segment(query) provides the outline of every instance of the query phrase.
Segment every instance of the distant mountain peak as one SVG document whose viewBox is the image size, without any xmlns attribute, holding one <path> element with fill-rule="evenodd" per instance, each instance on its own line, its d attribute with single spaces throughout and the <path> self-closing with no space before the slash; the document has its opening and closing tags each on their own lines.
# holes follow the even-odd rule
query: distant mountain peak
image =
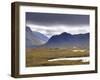
<svg viewBox="0 0 100 80">
<path fill-rule="evenodd" d="M 26 26 L 26 31 L 31 31 L 30 27 Z"/>
<path fill-rule="evenodd" d="M 30 27 L 26 26 L 26 47 L 35 47 L 43 44 L 47 42 L 48 41 L 48 37 L 47 37 L 43 34 L 39 32 L 35 31 L 32 31 Z"/>
<path fill-rule="evenodd" d="M 59 35 L 72 35 L 70 33 L 64 32 Z"/>
<path fill-rule="evenodd" d="M 26 29 L 29 30 L 30 30 L 30 27 L 26 26 Z"/>
</svg>

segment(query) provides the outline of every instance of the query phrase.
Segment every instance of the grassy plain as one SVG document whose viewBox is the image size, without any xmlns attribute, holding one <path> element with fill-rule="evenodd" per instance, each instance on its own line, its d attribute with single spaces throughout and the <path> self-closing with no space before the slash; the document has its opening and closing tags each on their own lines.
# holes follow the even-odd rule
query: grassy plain
<svg viewBox="0 0 100 80">
<path fill-rule="evenodd" d="M 68 58 L 81 57 L 85 57 L 89 56 L 89 50 L 86 50 L 83 52 L 78 51 L 80 52 L 74 52 L 73 49 L 69 49 L 61 48 L 63 49 L 59 48 L 31 48 L 33 49 L 27 48 L 26 51 L 26 67 L 42 66 L 50 66 L 65 65 L 78 65 L 85 64 L 89 64 L 89 60 L 88 62 L 82 62 L 81 58 L 80 60 L 63 60 L 59 61 L 61 60 L 55 61 L 47 61 L 51 59 L 62 58 Z"/>
</svg>

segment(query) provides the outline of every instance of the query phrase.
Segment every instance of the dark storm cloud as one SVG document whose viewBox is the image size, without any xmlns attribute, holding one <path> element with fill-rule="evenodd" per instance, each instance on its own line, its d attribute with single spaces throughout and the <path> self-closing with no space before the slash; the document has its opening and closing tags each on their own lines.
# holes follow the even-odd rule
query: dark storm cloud
<svg viewBox="0 0 100 80">
<path fill-rule="evenodd" d="M 69 14 L 59 14 L 45 13 L 33 13 L 27 12 L 26 15 L 26 23 L 28 23 L 40 25 L 50 26 L 55 25 L 70 25 L 74 26 L 81 25 L 89 25 L 89 15 L 83 15 Z"/>
</svg>

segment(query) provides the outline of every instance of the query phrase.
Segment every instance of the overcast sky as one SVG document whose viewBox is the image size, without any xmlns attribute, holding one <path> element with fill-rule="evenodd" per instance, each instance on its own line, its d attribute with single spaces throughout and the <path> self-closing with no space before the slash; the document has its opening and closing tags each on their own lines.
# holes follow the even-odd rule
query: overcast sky
<svg viewBox="0 0 100 80">
<path fill-rule="evenodd" d="M 61 34 L 63 32 L 67 32 L 73 34 L 88 33 L 89 31 L 89 15 L 84 15 L 68 14 L 60 14 L 44 13 L 33 13 L 27 12 L 26 15 L 26 25 L 32 29 L 33 31 L 37 31 L 44 34 L 49 37 L 53 36 L 51 35 Z"/>
</svg>

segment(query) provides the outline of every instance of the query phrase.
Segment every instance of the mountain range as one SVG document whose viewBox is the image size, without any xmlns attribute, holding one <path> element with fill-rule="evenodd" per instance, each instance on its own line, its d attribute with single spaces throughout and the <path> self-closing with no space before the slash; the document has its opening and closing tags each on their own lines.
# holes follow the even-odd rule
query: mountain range
<svg viewBox="0 0 100 80">
<path fill-rule="evenodd" d="M 72 35 L 69 33 L 63 32 L 65 33 L 63 33 L 59 35 L 55 35 L 50 38 L 47 43 L 43 45 L 43 47 L 56 48 L 66 48 L 64 47 L 69 48 L 75 47 L 82 48 L 88 48 L 89 46 L 89 33 L 83 34 Z"/>
<path fill-rule="evenodd" d="M 26 47 L 35 47 L 50 48 L 70 48 L 75 47 L 84 48 L 88 48 L 89 46 L 89 33 L 81 34 L 72 35 L 72 34 L 65 32 L 64 32 L 59 35 L 53 35 L 50 39 L 43 34 L 42 34 L 38 32 L 33 31 L 28 27 L 26 27 Z"/>
</svg>

